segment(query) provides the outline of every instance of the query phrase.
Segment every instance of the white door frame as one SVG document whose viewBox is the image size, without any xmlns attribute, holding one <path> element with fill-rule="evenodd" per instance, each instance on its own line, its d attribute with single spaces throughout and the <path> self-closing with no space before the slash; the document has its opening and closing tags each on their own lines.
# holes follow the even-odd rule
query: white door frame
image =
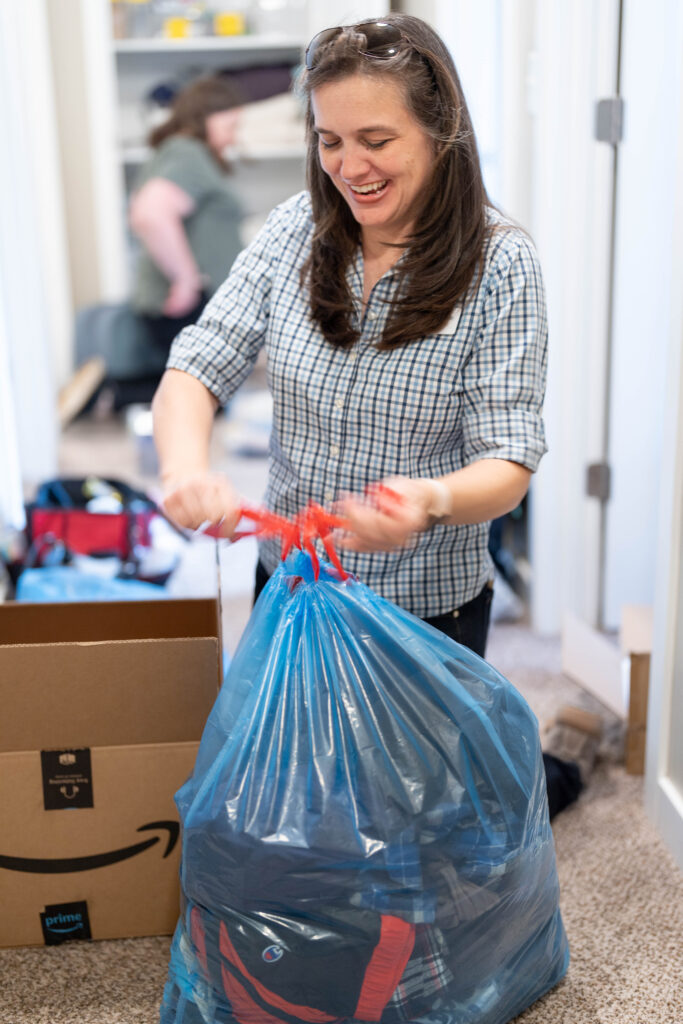
<svg viewBox="0 0 683 1024">
<path fill-rule="evenodd" d="M 683 279 L 683 73 L 678 69 L 678 117 L 669 128 L 676 147 L 675 189 L 671 199 L 672 224 L 671 279 L 674 283 L 669 310 L 669 371 L 664 420 L 659 528 L 658 535 L 654 613 L 654 630 L 648 717 L 645 800 L 647 810 L 682 870 L 683 866 L 683 648 L 683 295 L 679 284 Z M 676 23 L 667 22 L 670 31 L 677 31 L 678 53 L 683 52 L 683 12 Z"/>
<path fill-rule="evenodd" d="M 563 613 L 568 610 L 592 625 L 597 625 L 600 566 L 600 505 L 585 493 L 586 466 L 603 459 L 606 388 L 612 200 L 614 168 L 613 148 L 594 139 L 595 101 L 614 94 L 617 77 L 619 0 L 576 0 L 572 3 L 536 3 L 535 57 L 531 69 L 530 94 L 534 123 L 533 185 L 531 231 L 538 249 L 546 286 L 550 332 L 548 382 L 545 415 L 549 449 L 533 481 L 530 499 L 530 553 L 533 572 L 531 610 L 534 629 L 547 634 L 559 634 Z"/>
</svg>

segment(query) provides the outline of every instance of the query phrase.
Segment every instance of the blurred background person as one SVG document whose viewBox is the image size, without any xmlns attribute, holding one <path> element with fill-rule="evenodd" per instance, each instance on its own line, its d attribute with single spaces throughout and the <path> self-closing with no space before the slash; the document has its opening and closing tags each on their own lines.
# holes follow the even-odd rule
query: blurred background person
<svg viewBox="0 0 683 1024">
<path fill-rule="evenodd" d="M 117 410 L 133 403 L 149 403 L 162 374 L 172 340 L 182 328 L 196 321 L 208 300 L 225 279 L 242 247 L 241 226 L 243 215 L 241 204 L 230 186 L 227 152 L 234 143 L 244 97 L 238 85 L 226 76 L 214 75 L 196 79 L 176 94 L 167 119 L 151 131 L 147 139 L 152 152 L 139 171 L 132 190 L 128 212 L 129 228 L 139 243 L 130 303 L 89 307 L 79 312 L 76 325 L 76 358 L 78 370 L 59 396 L 59 414 L 63 426 L 104 392 L 102 401 Z"/>
</svg>

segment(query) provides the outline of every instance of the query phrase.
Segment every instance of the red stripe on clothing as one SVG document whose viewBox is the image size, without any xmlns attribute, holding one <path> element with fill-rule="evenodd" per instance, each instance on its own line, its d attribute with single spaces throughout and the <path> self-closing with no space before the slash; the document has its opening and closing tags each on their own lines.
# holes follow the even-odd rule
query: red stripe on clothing
<svg viewBox="0 0 683 1024">
<path fill-rule="evenodd" d="M 225 923 L 221 921 L 219 944 L 221 953 L 237 968 L 244 977 L 248 979 L 262 998 L 274 1007 L 278 1008 L 311 1024 L 328 1024 L 340 1019 L 337 1017 L 331 1016 L 313 1008 L 301 1005 L 293 1004 L 267 989 L 261 982 L 250 974 L 242 962 L 229 937 Z"/>
<path fill-rule="evenodd" d="M 271 1016 L 253 1001 L 239 981 L 221 964 L 221 971 L 224 990 L 229 1000 L 235 1018 L 243 1024 L 283 1024 L 282 1019 Z"/>
<path fill-rule="evenodd" d="M 196 949 L 198 958 L 207 980 L 209 977 L 204 925 L 198 908 L 194 906 L 191 912 L 191 936 Z"/>
<path fill-rule="evenodd" d="M 379 1021 L 386 1005 L 399 983 L 414 947 L 415 937 L 415 926 L 399 918 L 382 914 L 380 938 L 366 970 L 362 988 L 354 1015 L 356 1019 L 371 1021 Z"/>
</svg>

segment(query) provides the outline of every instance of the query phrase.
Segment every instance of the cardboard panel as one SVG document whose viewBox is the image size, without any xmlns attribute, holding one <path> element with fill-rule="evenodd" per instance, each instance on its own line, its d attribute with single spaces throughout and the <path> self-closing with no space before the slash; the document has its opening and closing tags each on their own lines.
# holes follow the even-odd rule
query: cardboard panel
<svg viewBox="0 0 683 1024">
<path fill-rule="evenodd" d="M 0 647 L 0 752 L 72 746 L 106 746 L 123 744 L 177 742 L 199 739 L 218 689 L 219 641 L 215 636 L 203 639 L 141 640 L 89 643 L 26 644 Z"/>
<path fill-rule="evenodd" d="M 47 907 L 67 907 L 66 913 L 55 913 L 51 923 L 55 931 L 68 932 L 73 920 L 68 908 L 85 904 L 92 938 L 170 934 L 178 917 L 180 841 L 165 857 L 173 829 L 157 823 L 166 822 L 177 828 L 178 817 L 172 796 L 192 771 L 198 744 L 183 744 L 123 746 L 91 749 L 94 804 L 93 808 L 45 811 L 40 755 L 34 751 L 0 755 L 0 907 L 0 946 L 44 944 L 45 938 L 41 916 Z"/>
<path fill-rule="evenodd" d="M 0 644 L 49 644 L 73 641 L 84 642 L 131 639 L 220 636 L 219 606 L 216 599 L 157 600 L 156 601 L 90 602 L 50 603 L 8 602 L 0 605 Z"/>
</svg>

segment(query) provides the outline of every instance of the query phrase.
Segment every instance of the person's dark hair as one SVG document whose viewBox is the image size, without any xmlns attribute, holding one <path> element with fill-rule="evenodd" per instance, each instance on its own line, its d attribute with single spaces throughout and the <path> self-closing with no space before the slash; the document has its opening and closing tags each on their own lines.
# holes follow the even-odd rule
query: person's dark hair
<svg viewBox="0 0 683 1024">
<path fill-rule="evenodd" d="M 365 56 L 366 38 L 351 25 L 317 49 L 313 67 L 302 73 L 299 86 L 307 100 L 307 172 L 315 227 L 311 254 L 302 270 L 302 283 L 310 288 L 312 315 L 329 342 L 345 347 L 359 337 L 351 322 L 352 300 L 346 282 L 346 270 L 360 239 L 360 228 L 341 194 L 320 165 L 311 101 L 315 88 L 350 75 L 391 76 L 402 89 L 408 108 L 435 146 L 433 174 L 420 209 L 416 210 L 414 233 L 409 238 L 405 257 L 396 268 L 401 278 L 380 346 L 385 349 L 415 341 L 440 329 L 481 272 L 483 253 L 488 234 L 486 207 L 491 205 L 484 188 L 477 146 L 467 106 L 454 63 L 440 37 L 420 18 L 393 13 L 380 19 L 397 27 L 405 38 L 397 54 L 384 60 Z"/>
<path fill-rule="evenodd" d="M 148 144 L 156 149 L 168 138 L 177 134 L 193 137 L 206 143 L 206 119 L 209 115 L 242 106 L 245 100 L 241 90 L 229 77 L 218 74 L 196 79 L 178 93 L 173 101 L 169 118 L 151 131 L 148 137 Z"/>
</svg>

